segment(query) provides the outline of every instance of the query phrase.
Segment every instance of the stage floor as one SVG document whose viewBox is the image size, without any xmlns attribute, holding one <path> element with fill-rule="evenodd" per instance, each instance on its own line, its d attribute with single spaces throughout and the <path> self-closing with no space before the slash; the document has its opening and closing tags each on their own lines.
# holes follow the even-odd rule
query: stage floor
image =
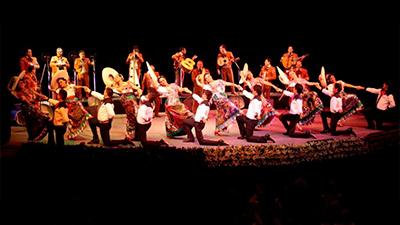
<svg viewBox="0 0 400 225">
<path fill-rule="evenodd" d="M 213 147 L 211 146 L 200 146 L 197 141 L 193 143 L 186 143 L 182 141 L 187 137 L 183 136 L 172 138 L 166 137 L 165 126 L 165 113 L 160 113 L 161 117 L 154 118 L 150 129 L 147 133 L 149 140 L 158 140 L 162 139 L 166 140 L 169 144 L 178 148 L 203 147 Z M 215 111 L 213 110 L 209 114 L 209 119 L 203 131 L 205 138 L 215 140 L 221 138 L 230 145 L 261 145 L 257 143 L 248 143 L 248 141 L 236 139 L 239 135 L 239 130 L 236 123 L 231 127 L 227 133 L 224 133 L 220 136 L 214 136 L 215 122 Z M 272 122 L 267 126 L 255 131 L 255 135 L 263 135 L 267 133 L 277 142 L 275 143 L 268 142 L 268 144 L 302 144 L 313 139 L 291 138 L 282 134 L 286 131 L 278 118 L 274 118 Z M 378 132 L 378 130 L 367 129 L 367 123 L 364 117 L 361 113 L 357 113 L 345 121 L 343 127 L 338 127 L 338 129 L 345 129 L 349 127 L 353 128 L 358 137 L 363 137 L 371 133 Z M 111 132 L 111 140 L 120 140 L 124 139 L 126 115 L 122 114 L 123 115 L 117 115 L 113 122 Z M 11 138 L 7 146 L 11 147 L 16 147 L 27 141 L 27 133 L 25 127 L 19 126 L 13 126 L 11 130 Z M 328 134 L 319 134 L 322 129 L 322 124 L 320 116 L 317 117 L 313 125 L 303 126 L 303 130 L 309 130 L 318 140 L 331 139 L 333 138 L 338 139 L 350 138 L 347 136 L 341 136 L 333 137 Z M 90 128 L 87 126 L 82 134 L 73 140 L 66 140 L 66 145 L 76 145 L 89 142 L 92 138 Z M 120 148 L 133 147 L 130 145 L 119 145 Z M 47 136 L 40 142 L 47 143 Z M 140 145 L 139 142 L 135 142 L 136 145 Z M 397 124 L 389 124 L 392 126 Z M 192 132 L 194 133 L 194 128 Z"/>
</svg>

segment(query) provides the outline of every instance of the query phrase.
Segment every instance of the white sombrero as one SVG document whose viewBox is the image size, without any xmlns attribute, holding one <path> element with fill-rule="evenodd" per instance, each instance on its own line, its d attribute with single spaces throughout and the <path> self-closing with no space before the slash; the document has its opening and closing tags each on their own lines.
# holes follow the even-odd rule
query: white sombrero
<svg viewBox="0 0 400 225">
<path fill-rule="evenodd" d="M 323 87 L 326 87 L 327 85 L 325 71 L 324 66 L 321 67 L 321 72 L 319 76 L 319 79 Z"/>
<path fill-rule="evenodd" d="M 239 84 L 241 84 L 246 80 L 248 71 L 248 64 L 246 63 L 245 62 L 244 67 L 242 71 L 240 71 L 240 79 Z"/>
<path fill-rule="evenodd" d="M 57 81 L 59 78 L 63 78 L 67 81 L 69 81 L 69 76 L 66 70 L 61 70 L 56 73 L 55 74 L 52 78 L 51 83 L 51 89 L 56 89 L 58 88 L 58 84 Z"/>
<path fill-rule="evenodd" d="M 289 80 L 286 74 L 277 66 L 277 68 L 279 75 L 278 77 L 281 82 L 282 83 L 286 85 L 290 84 L 289 83 Z"/>
<path fill-rule="evenodd" d="M 9 91 L 14 91 L 16 88 L 20 80 L 19 76 L 12 76 L 10 79 L 9 83 L 8 83 L 7 87 Z"/>
<path fill-rule="evenodd" d="M 106 86 L 111 86 L 113 84 L 113 80 L 109 78 L 110 75 L 114 77 L 119 76 L 119 73 L 114 69 L 110 67 L 107 67 L 102 70 L 102 77 L 103 81 Z"/>
</svg>

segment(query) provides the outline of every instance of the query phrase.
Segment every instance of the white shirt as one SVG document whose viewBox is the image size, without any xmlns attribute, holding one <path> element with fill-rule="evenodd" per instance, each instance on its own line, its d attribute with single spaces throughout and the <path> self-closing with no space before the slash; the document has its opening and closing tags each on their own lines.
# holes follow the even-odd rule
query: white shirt
<svg viewBox="0 0 400 225">
<path fill-rule="evenodd" d="M 195 114 L 194 119 L 196 122 L 204 122 L 207 120 L 210 109 L 210 107 L 205 104 L 200 104 L 205 100 L 196 94 L 193 94 L 192 96 L 194 100 L 198 102 L 199 104 L 198 108 L 197 109 Z"/>
<path fill-rule="evenodd" d="M 297 99 L 294 99 L 294 93 L 285 90 L 283 93 L 283 94 L 290 97 L 291 98 L 291 102 L 290 107 L 289 114 L 295 114 L 293 115 L 299 114 L 299 115 L 303 113 L 302 106 L 303 101 L 302 100 L 301 98 Z"/>
<path fill-rule="evenodd" d="M 387 110 L 388 108 L 392 108 L 396 106 L 395 103 L 394 98 L 392 94 L 388 95 L 385 95 L 387 94 L 381 96 L 381 89 L 370 88 L 366 88 L 366 92 L 367 91 L 371 93 L 378 94 L 377 100 L 376 107 L 381 110 Z"/>
<path fill-rule="evenodd" d="M 62 89 L 65 90 L 67 93 L 67 98 L 73 96 L 75 96 L 75 86 L 74 84 L 70 84 L 66 87 Z M 56 91 L 57 95 L 61 89 L 62 88 L 58 88 Z"/>
<path fill-rule="evenodd" d="M 144 125 L 144 124 L 148 124 L 152 122 L 153 114 L 153 108 L 148 106 L 145 104 L 141 104 L 138 109 L 137 120 L 138 123 Z"/>
<path fill-rule="evenodd" d="M 246 117 L 252 120 L 257 120 L 257 118 L 260 114 L 261 116 L 262 105 L 262 101 L 256 98 L 254 98 L 255 96 L 251 93 L 245 90 L 243 92 L 244 96 L 245 96 L 251 100 L 249 104 L 248 109 L 246 115 Z"/>
<path fill-rule="evenodd" d="M 334 113 L 342 112 L 342 98 L 340 97 L 332 96 L 330 102 L 330 110 L 333 114 Z"/>
<path fill-rule="evenodd" d="M 104 104 L 103 102 L 99 108 L 97 118 L 99 122 L 103 122 L 113 118 L 115 115 L 114 108 L 114 104 L 108 103 Z M 104 95 L 94 91 L 93 92 L 92 90 L 91 95 L 99 99 L 100 100 L 104 100 Z"/>
</svg>

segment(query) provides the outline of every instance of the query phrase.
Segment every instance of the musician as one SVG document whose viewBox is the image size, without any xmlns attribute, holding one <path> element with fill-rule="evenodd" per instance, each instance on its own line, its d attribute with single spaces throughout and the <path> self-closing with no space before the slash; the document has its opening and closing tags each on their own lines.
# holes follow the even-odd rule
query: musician
<svg viewBox="0 0 400 225">
<path fill-rule="evenodd" d="M 66 57 L 63 57 L 63 52 L 62 48 L 57 48 L 56 53 L 57 55 L 52 57 L 50 61 L 50 66 L 52 69 L 52 77 L 60 70 L 66 70 L 70 68 L 70 65 Z"/>
<path fill-rule="evenodd" d="M 297 61 L 295 66 L 294 71 L 296 73 L 297 77 L 301 78 L 305 80 L 309 81 L 310 78 L 309 77 L 308 70 L 302 67 L 302 61 L 298 60 L 300 61 Z"/>
<path fill-rule="evenodd" d="M 222 80 L 229 82 L 234 83 L 234 79 L 232 67 L 232 63 L 236 60 L 232 52 L 226 50 L 226 47 L 223 43 L 219 48 L 219 53 L 217 57 L 219 59 L 224 59 L 224 63 L 221 64 L 217 62 L 217 73 L 222 76 Z M 231 85 L 231 92 L 232 94 L 236 94 L 235 88 Z"/>
<path fill-rule="evenodd" d="M 79 58 L 76 58 L 74 64 L 74 68 L 77 73 L 77 85 L 90 87 L 89 76 L 89 66 L 92 65 L 93 67 L 93 61 L 90 61 L 90 59 L 85 57 L 85 53 L 83 50 L 79 51 Z M 76 92 L 77 97 L 80 99 L 85 95 L 86 96 L 85 91 L 84 93 L 81 89 L 77 89 Z"/>
<path fill-rule="evenodd" d="M 33 57 L 32 51 L 31 49 L 27 49 L 26 54 L 24 57 L 20 58 L 20 66 L 21 72 L 27 70 L 29 66 L 33 66 L 33 73 L 36 74 L 36 69 L 39 69 L 40 67 L 39 63 L 38 62 L 36 57 Z"/>
<path fill-rule="evenodd" d="M 281 62 L 284 68 L 288 70 L 289 69 L 293 66 L 295 65 L 296 61 L 298 58 L 298 54 L 294 53 L 294 50 L 292 46 L 289 46 L 288 48 L 288 52 L 284 54 L 283 55 L 281 58 L 280 62 Z"/>
<path fill-rule="evenodd" d="M 266 81 L 271 82 L 274 80 L 276 80 L 276 69 L 275 67 L 271 65 L 271 60 L 270 58 L 266 58 L 264 62 L 264 66 L 262 67 L 260 72 L 259 75 L 262 79 Z M 264 85 L 263 87 L 264 91 L 263 96 L 268 99 L 270 98 L 270 94 L 271 86 L 269 85 Z"/>
<path fill-rule="evenodd" d="M 208 69 L 204 68 L 204 66 L 203 61 L 199 60 L 196 65 L 196 68 L 192 70 L 191 74 L 193 85 L 193 93 L 199 95 L 197 96 L 202 96 L 203 90 L 203 88 L 198 85 L 196 81 L 198 75 L 202 74 L 203 70 L 204 70 L 205 74 L 210 73 Z M 193 101 L 192 110 L 193 113 L 195 113 L 197 108 L 199 104 L 197 101 Z"/>
<path fill-rule="evenodd" d="M 129 75 L 131 76 L 132 75 L 131 66 L 135 69 L 139 80 L 137 82 L 138 85 L 140 80 L 141 74 L 141 65 L 144 61 L 144 59 L 142 53 L 141 54 L 138 46 L 133 46 L 133 48 L 132 52 L 128 55 L 126 60 L 126 64 L 130 65 Z"/>
<path fill-rule="evenodd" d="M 182 47 L 181 47 L 178 52 L 171 56 L 171 57 L 173 60 L 173 65 L 175 72 L 175 85 L 176 83 L 179 87 L 183 87 L 184 81 L 185 71 L 183 67 L 181 66 L 181 62 L 186 59 L 186 55 L 187 51 L 186 48 Z M 195 54 L 192 58 L 192 60 L 196 59 L 197 57 Z"/>
<path fill-rule="evenodd" d="M 143 89 L 143 93 L 149 93 L 149 92 L 153 87 L 153 82 L 149 72 L 145 72 L 143 78 L 141 85 L 141 86 Z M 153 99 L 155 104 L 154 115 L 155 117 L 159 117 L 159 112 L 161 101 L 161 99 L 159 95 L 156 96 L 151 99 Z M 155 71 L 155 69 L 154 65 L 150 65 L 153 70 L 157 78 L 157 80 L 160 76 L 159 72 Z"/>
</svg>

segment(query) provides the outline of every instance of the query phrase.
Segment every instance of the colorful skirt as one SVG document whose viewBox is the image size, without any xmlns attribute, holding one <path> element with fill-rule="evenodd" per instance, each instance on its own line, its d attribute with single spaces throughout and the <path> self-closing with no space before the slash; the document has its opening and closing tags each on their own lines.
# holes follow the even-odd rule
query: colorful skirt
<svg viewBox="0 0 400 225">
<path fill-rule="evenodd" d="M 339 122 L 343 122 L 344 121 L 356 112 L 362 109 L 363 107 L 363 105 L 356 95 L 343 93 L 342 101 L 343 103 L 343 114 L 341 118 L 340 117 Z"/>
<path fill-rule="evenodd" d="M 223 94 L 214 94 L 212 98 L 214 103 L 216 106 L 216 127 L 215 131 L 220 132 L 227 129 L 234 123 L 236 118 L 240 113 L 239 109 L 234 103 L 229 100 L 225 93 Z"/>
<path fill-rule="evenodd" d="M 24 119 L 28 134 L 28 140 L 35 141 L 39 141 L 43 139 L 47 134 L 47 127 L 49 120 L 49 118 L 36 107 L 33 105 L 25 103 L 21 103 L 21 111 L 24 118 Z"/>
<path fill-rule="evenodd" d="M 137 111 L 138 107 L 137 100 L 136 96 L 132 93 L 126 93 L 121 96 L 121 102 L 125 110 L 127 122 L 126 123 L 126 131 L 125 135 L 127 139 L 132 140 L 134 139 L 135 126 L 136 122 Z"/>
<path fill-rule="evenodd" d="M 68 138 L 68 139 L 72 139 L 79 135 L 83 131 L 87 124 L 86 121 L 88 121 L 88 119 L 92 117 L 83 106 L 81 102 L 77 101 L 77 99 L 72 99 L 74 100 L 67 100 L 68 112 L 68 116 L 70 120 L 68 125 L 66 134 Z"/>
<path fill-rule="evenodd" d="M 167 105 L 165 106 L 166 116 L 165 122 L 166 130 L 167 137 L 172 137 L 185 135 L 186 133 L 183 127 L 183 122 L 184 120 L 193 116 L 193 113 L 188 110 L 183 103 L 179 102 L 179 103 L 172 105 Z"/>
<path fill-rule="evenodd" d="M 262 98 L 262 105 L 261 118 L 258 122 L 256 128 L 259 128 L 264 127 L 271 123 L 274 118 L 276 114 L 276 112 L 272 105 L 264 98 Z"/>
<path fill-rule="evenodd" d="M 324 108 L 323 103 L 319 97 L 318 96 L 316 92 L 308 92 L 303 95 L 303 112 L 300 119 L 299 124 L 300 125 L 308 125 L 313 123 L 315 118 L 323 109 Z"/>
</svg>

